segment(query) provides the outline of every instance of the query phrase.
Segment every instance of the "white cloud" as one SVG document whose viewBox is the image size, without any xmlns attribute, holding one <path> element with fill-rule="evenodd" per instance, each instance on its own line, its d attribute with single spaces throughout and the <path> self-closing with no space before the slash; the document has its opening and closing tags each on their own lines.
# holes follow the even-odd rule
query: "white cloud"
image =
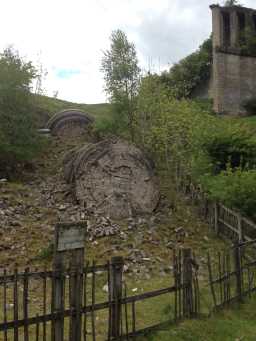
<svg viewBox="0 0 256 341">
<path fill-rule="evenodd" d="M 0 49 L 12 44 L 24 55 L 36 62 L 40 52 L 42 62 L 48 73 L 44 86 L 50 96 L 58 89 L 60 98 L 79 102 L 92 103 L 105 101 L 105 95 L 103 91 L 103 78 L 100 72 L 100 62 L 102 55 L 102 50 L 108 48 L 111 31 L 118 28 L 122 29 L 128 34 L 128 39 L 135 42 L 142 67 L 148 67 L 148 61 L 152 60 L 157 69 L 181 58 L 195 49 L 211 32 L 211 14 L 209 8 L 210 0 L 93 0 L 0 0 L 0 9 L 1 13 L 0 28 L 1 33 L 0 42 Z M 67 78 L 63 78 L 58 75 L 61 70 L 75 70 L 80 71 Z M 254 0 L 244 0 L 243 4 L 250 7 L 254 5 Z"/>
</svg>

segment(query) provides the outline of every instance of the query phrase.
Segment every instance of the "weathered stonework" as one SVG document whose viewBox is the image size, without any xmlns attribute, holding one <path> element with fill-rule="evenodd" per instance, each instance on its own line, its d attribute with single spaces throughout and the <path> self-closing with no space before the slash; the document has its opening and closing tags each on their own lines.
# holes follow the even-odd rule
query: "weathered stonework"
<svg viewBox="0 0 256 341">
<path fill-rule="evenodd" d="M 52 135 L 62 136 L 66 138 L 67 137 L 71 137 L 80 136 L 84 134 L 85 130 L 89 124 L 93 123 L 94 120 L 92 116 L 79 110 L 73 109 L 68 109 L 70 110 L 65 110 L 58 113 L 53 116 L 47 123 L 46 128 L 50 130 Z"/>
<path fill-rule="evenodd" d="M 218 113 L 233 115 L 242 115 L 246 114 L 242 104 L 243 102 L 256 96 L 256 56 L 247 55 L 241 50 L 240 45 L 241 38 L 245 28 L 249 26 L 254 29 L 256 34 L 256 11 L 254 10 L 238 6 L 225 7 L 221 7 L 217 5 L 212 5 L 213 27 L 213 68 L 212 72 L 213 84 L 211 91 L 214 102 L 214 110 Z"/>
<path fill-rule="evenodd" d="M 121 140 L 113 138 L 101 141 L 95 144 L 86 145 L 78 150 L 73 150 L 67 154 L 64 160 L 64 176 L 67 182 L 71 184 L 74 191 L 76 201 L 90 213 L 106 216 L 117 219 L 121 219 L 139 214 L 151 214 L 156 207 L 159 201 L 159 188 L 152 161 L 147 158 L 142 151 L 133 145 Z"/>
</svg>

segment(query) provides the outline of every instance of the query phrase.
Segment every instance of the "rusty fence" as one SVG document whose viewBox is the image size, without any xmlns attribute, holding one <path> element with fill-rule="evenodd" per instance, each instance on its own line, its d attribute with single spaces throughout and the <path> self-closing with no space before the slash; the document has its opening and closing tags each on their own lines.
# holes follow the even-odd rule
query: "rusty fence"
<svg viewBox="0 0 256 341">
<path fill-rule="evenodd" d="M 200 309 L 199 290 L 196 261 L 190 249 L 185 249 L 173 254 L 173 272 L 170 276 L 170 286 L 165 288 L 133 295 L 131 289 L 126 285 L 123 274 L 124 260 L 119 257 L 112 258 L 111 262 L 104 265 L 94 265 L 84 267 L 81 272 L 77 269 L 68 268 L 64 271 L 31 271 L 27 269 L 19 273 L 16 269 L 12 274 L 5 271 L 0 274 L 0 340 L 7 341 L 27 341 L 32 340 L 53 341 L 68 340 L 72 341 L 119 340 L 127 340 L 137 335 L 161 326 L 165 323 L 174 322 L 184 318 L 194 317 L 198 315 Z M 155 306 L 168 304 L 170 308 L 168 313 L 158 321 L 159 316 L 148 310 L 148 300 L 155 300 Z M 145 324 L 147 313 L 156 320 Z"/>
<path fill-rule="evenodd" d="M 256 240 L 253 241 L 237 243 L 232 247 L 222 252 L 218 252 L 215 256 L 208 254 L 208 262 L 209 284 L 211 291 L 215 310 L 226 306 L 234 301 L 242 301 L 245 296 L 251 297 L 252 293 L 256 291 Z"/>
</svg>

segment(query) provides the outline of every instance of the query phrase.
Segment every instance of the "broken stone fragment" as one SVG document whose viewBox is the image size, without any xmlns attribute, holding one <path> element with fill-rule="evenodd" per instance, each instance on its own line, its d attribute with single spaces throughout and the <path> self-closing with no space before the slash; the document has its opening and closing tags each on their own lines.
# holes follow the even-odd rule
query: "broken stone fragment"
<svg viewBox="0 0 256 341">
<path fill-rule="evenodd" d="M 91 144 L 81 148 L 79 150 L 68 153 L 64 160 L 64 173 L 66 181 L 71 184 L 76 200 L 84 207 L 92 213 L 119 219 L 130 217 L 137 214 L 151 213 L 156 207 L 160 197 L 157 179 L 154 175 L 154 170 L 152 164 L 138 148 L 132 145 L 127 142 L 116 139 L 108 139 L 95 144 Z M 144 224 L 146 221 L 142 218 L 140 218 L 139 224 Z M 132 220 L 129 225 L 134 226 Z"/>
</svg>

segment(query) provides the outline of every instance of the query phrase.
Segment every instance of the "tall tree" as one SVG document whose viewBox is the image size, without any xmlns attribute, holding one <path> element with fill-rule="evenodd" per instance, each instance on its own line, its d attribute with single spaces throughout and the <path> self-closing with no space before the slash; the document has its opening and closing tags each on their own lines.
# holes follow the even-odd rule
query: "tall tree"
<svg viewBox="0 0 256 341">
<path fill-rule="evenodd" d="M 135 46 L 133 43 L 129 42 L 125 33 L 121 30 L 117 30 L 112 32 L 110 39 L 111 42 L 110 49 L 105 51 L 102 60 L 102 70 L 104 74 L 105 86 L 106 91 L 110 97 L 110 101 L 113 105 L 114 110 L 118 120 L 119 120 L 124 124 L 128 125 L 131 138 L 134 141 L 134 127 L 135 121 L 136 99 L 138 90 L 140 71 Z"/>
</svg>

